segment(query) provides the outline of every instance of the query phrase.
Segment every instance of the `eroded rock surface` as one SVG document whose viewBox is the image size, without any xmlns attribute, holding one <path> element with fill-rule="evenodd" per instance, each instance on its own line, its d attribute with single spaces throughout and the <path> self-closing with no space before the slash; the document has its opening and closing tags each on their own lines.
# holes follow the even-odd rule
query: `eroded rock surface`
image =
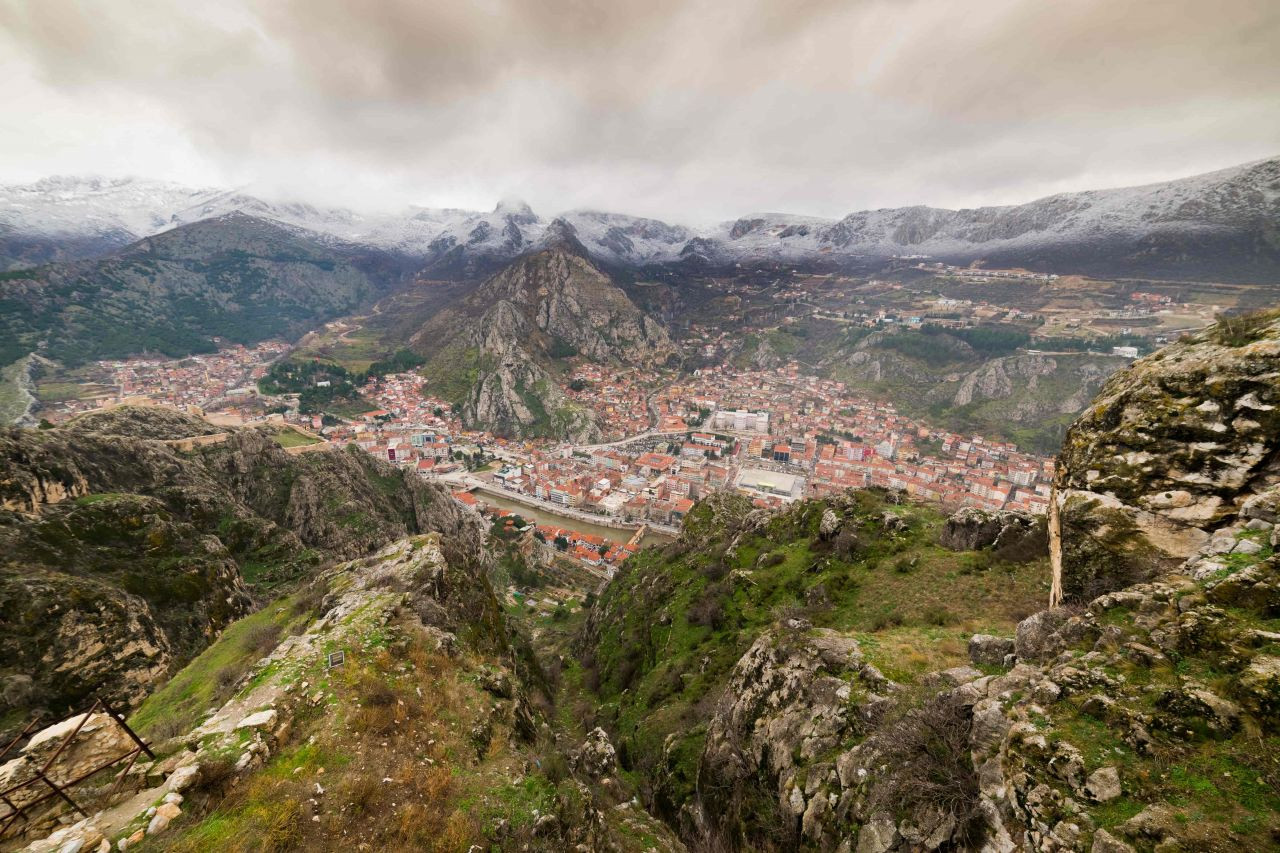
<svg viewBox="0 0 1280 853">
<path fill-rule="evenodd" d="M 939 545 L 952 550 L 972 550 L 989 549 L 998 556 L 1015 561 L 1029 560 L 1047 553 L 1048 542 L 1045 520 L 1020 511 L 989 511 L 974 507 L 964 507 L 954 513 L 948 520 L 939 537 Z"/>
<path fill-rule="evenodd" d="M 21 729 L 31 712 L 57 716 L 79 709 L 95 692 L 126 709 L 211 642 L 225 626 L 255 607 L 243 574 L 250 569 L 260 581 L 302 578 L 337 560 L 354 558 L 417 531 L 436 530 L 465 539 L 484 529 L 477 516 L 454 501 L 446 489 L 380 463 L 362 452 L 332 451 L 295 456 L 287 454 L 265 430 L 237 429 L 217 443 L 180 450 L 185 439 L 225 432 L 200 419 L 166 409 L 125 407 L 82 417 L 54 430 L 0 430 L 0 583 L 0 677 L 8 687 L 0 692 L 0 717 Z"/>
<path fill-rule="evenodd" d="M 1056 477 L 1062 500 L 1064 592 L 1083 600 L 1173 570 L 1189 558 L 1203 556 L 1211 536 L 1245 517 L 1263 520 L 1274 513 L 1273 491 L 1280 482 L 1280 313 L 1274 312 L 1213 326 L 1147 357 L 1109 379 L 1094 402 L 1069 430 L 1057 463 Z"/>
</svg>

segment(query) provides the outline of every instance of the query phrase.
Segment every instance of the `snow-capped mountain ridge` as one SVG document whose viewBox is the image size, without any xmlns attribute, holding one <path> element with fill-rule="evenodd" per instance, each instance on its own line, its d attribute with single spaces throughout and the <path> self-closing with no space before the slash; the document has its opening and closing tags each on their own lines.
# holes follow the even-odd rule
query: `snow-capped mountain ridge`
<svg viewBox="0 0 1280 853">
<path fill-rule="evenodd" d="M 919 205 L 852 212 L 839 220 L 793 214 L 757 213 L 703 229 L 611 212 L 577 209 L 546 220 L 520 199 L 503 199 L 490 212 L 414 207 L 393 212 L 366 213 L 302 203 L 268 201 L 240 189 L 189 188 L 170 183 L 132 179 L 54 177 L 23 186 L 0 187 L 0 233 L 47 241 L 69 239 L 117 246 L 170 228 L 237 211 L 310 231 L 328 238 L 422 258 L 427 269 L 463 272 L 502 262 L 546 244 L 550 222 L 566 222 L 586 249 L 603 262 L 626 266 L 669 264 L 693 257 L 715 264 L 767 261 L 837 264 L 846 259 L 925 255 L 950 260 L 1001 260 L 1032 264 L 1070 263 L 1089 246 L 1129 258 L 1163 258 L 1172 264 L 1191 248 L 1198 252 L 1259 251 L 1264 271 L 1280 258 L 1272 236 L 1280 226 L 1280 157 L 1182 179 L 1136 187 L 1056 194 L 1024 204 L 950 210 Z"/>
</svg>

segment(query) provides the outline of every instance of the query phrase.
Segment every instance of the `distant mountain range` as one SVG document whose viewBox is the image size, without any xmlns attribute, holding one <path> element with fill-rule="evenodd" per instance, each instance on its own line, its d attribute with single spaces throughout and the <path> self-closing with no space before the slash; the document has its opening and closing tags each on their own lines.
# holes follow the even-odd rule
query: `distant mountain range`
<svg viewBox="0 0 1280 853">
<path fill-rule="evenodd" d="M 28 185 L 0 187 L 0 269 L 97 256 L 160 231 L 237 212 L 312 232 L 319 240 L 366 247 L 414 259 L 424 274 L 443 278 L 482 277 L 520 255 L 546 246 L 552 234 L 571 233 L 597 263 L 616 268 L 680 265 L 715 269 L 737 265 L 782 264 L 820 269 L 837 269 L 903 257 L 924 256 L 937 261 L 1023 267 L 1064 273 L 1280 283 L 1280 157 L 1187 178 L 1139 187 L 1059 194 L 1021 205 L 949 210 L 920 206 L 854 212 L 838 220 L 763 212 L 702 229 L 615 213 L 575 210 L 547 220 L 520 201 L 501 202 L 490 212 L 416 208 L 381 214 L 269 201 L 237 191 L 198 189 L 138 179 L 52 178 Z"/>
<path fill-rule="evenodd" d="M 97 259 L 65 262 L 0 274 L 0 365 L 7 365 L 33 351 L 68 365 L 144 352 L 158 352 L 173 356 L 214 350 L 214 336 L 247 345 L 274 336 L 297 337 L 332 317 L 347 313 L 380 295 L 394 276 L 381 267 L 381 258 L 370 258 L 351 248 L 324 245 L 279 224 L 235 212 L 159 233 Z"/>
</svg>

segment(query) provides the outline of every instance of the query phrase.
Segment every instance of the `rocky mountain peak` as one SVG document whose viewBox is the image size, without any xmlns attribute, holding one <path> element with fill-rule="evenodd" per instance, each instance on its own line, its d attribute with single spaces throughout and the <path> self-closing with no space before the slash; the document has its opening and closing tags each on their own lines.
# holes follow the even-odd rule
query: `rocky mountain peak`
<svg viewBox="0 0 1280 853">
<path fill-rule="evenodd" d="M 543 239 L 543 245 L 547 250 L 554 251 L 568 252 L 588 260 L 591 254 L 580 240 L 578 229 L 564 217 L 558 217 L 549 224 Z"/>
<path fill-rule="evenodd" d="M 834 267 L 867 257 L 886 259 L 904 254 L 921 254 L 952 262 L 984 260 L 993 264 L 1092 274 L 1275 282 L 1278 258 L 1270 230 L 1280 212 L 1279 157 L 1149 186 L 1062 193 L 1021 204 L 951 210 L 921 206 L 855 211 L 840 219 L 756 212 L 706 230 L 616 214 L 582 211 L 564 213 L 593 257 L 625 265 L 674 264 L 693 260 L 722 266 L 758 259 Z M 0 268 L 35 260 L 88 257 L 169 228 L 239 209 L 335 239 L 416 257 L 437 273 L 486 274 L 541 243 L 548 225 L 521 199 L 503 199 L 489 212 L 421 208 L 367 213 L 262 199 L 237 190 L 189 188 L 152 180 L 57 178 L 23 186 L 0 187 L 0 228 L 7 236 L 0 248 Z"/>
<path fill-rule="evenodd" d="M 441 371 L 457 370 L 457 363 L 470 363 L 477 371 L 464 400 L 460 400 L 466 420 L 509 434 L 548 434 L 581 438 L 595 436 L 596 429 L 588 414 L 570 403 L 546 367 L 556 360 L 579 355 L 598 362 L 650 363 L 667 357 L 674 349 L 663 327 L 640 310 L 606 274 L 596 267 L 573 236 L 571 224 L 563 222 L 552 227 L 563 237 L 556 244 L 521 256 L 458 303 L 439 312 L 412 339 L 413 345 L 434 360 Z"/>
<path fill-rule="evenodd" d="M 504 217 L 518 224 L 529 225 L 541 221 L 537 215 L 526 201 L 518 198 L 510 197 L 499 200 L 493 210 L 493 215 Z"/>
</svg>

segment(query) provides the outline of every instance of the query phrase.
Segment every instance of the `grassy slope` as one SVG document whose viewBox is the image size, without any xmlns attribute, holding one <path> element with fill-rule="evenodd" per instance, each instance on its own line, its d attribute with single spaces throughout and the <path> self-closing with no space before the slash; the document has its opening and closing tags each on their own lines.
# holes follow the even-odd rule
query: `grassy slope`
<svg viewBox="0 0 1280 853">
<path fill-rule="evenodd" d="M 391 354 L 395 349 L 394 344 L 383 339 L 375 330 L 363 328 L 348 332 L 344 335 L 324 331 L 313 333 L 293 354 L 293 358 L 300 360 L 309 359 L 328 361 L 338 365 L 353 373 L 365 372 L 372 363 Z"/>
<path fill-rule="evenodd" d="M 162 739 L 187 731 L 195 725 L 206 711 L 229 698 L 236 683 L 258 659 L 269 652 L 286 632 L 299 630 L 311 620 L 313 602 L 297 594 L 273 601 L 256 612 L 228 626 L 217 641 L 200 654 L 160 689 L 148 697 L 131 716 L 129 722 L 147 738 Z"/>
<path fill-rule="evenodd" d="M 550 850 L 556 847 L 533 831 L 539 815 L 570 814 L 586 805 L 561 752 L 546 733 L 530 744 L 520 740 L 492 709 L 502 699 L 490 691 L 492 661 L 473 650 L 452 658 L 435 650 L 435 640 L 411 620 L 371 624 L 349 648 L 345 666 L 327 671 L 319 660 L 294 675 L 295 683 L 307 682 L 307 694 L 329 694 L 321 705 L 301 712 L 266 766 L 230 788 L 205 787 L 189 792 L 183 816 L 164 836 L 145 839 L 137 850 L 220 851 L 331 849 L 343 845 L 364 848 L 463 852 L 493 844 L 505 849 Z M 272 644 L 260 638 L 306 626 L 318 593 L 281 599 L 230 627 L 211 648 L 144 704 L 131 720 L 146 733 L 185 731 L 205 707 L 245 688 L 245 682 L 220 691 L 211 687 L 228 668 L 243 676 Z M 639 810 L 610 808 L 604 816 L 608 835 L 621 853 L 654 849 L 656 838 L 670 835 Z M 318 820 L 311 819 L 316 801 L 322 804 Z"/>
<path fill-rule="evenodd" d="M 28 402 L 28 395 L 19 384 L 19 378 L 26 369 L 26 359 L 22 358 L 6 366 L 0 367 L 0 425 L 11 423 L 25 412 Z"/>
<path fill-rule="evenodd" d="M 272 439 L 282 447 L 289 448 L 303 446 L 308 446 L 314 444 L 319 443 L 319 439 L 310 436 L 304 435 L 291 428 L 286 428 L 275 434 Z"/>
</svg>

